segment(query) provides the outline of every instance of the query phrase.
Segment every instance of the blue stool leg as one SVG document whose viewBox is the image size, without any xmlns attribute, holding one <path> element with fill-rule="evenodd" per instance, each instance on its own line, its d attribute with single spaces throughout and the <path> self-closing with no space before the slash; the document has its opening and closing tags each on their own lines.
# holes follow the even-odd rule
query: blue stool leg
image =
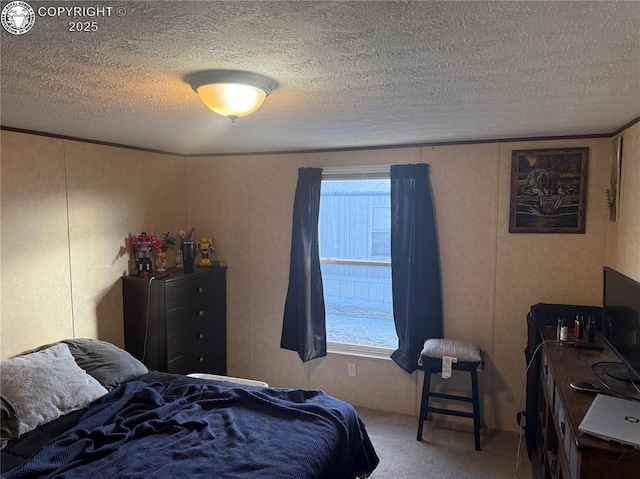
<svg viewBox="0 0 640 479">
<path fill-rule="evenodd" d="M 428 365 L 424 369 L 424 378 L 420 412 L 417 436 L 417 441 L 422 441 L 422 437 L 424 421 L 426 420 L 430 389 L 431 369 Z"/>
</svg>

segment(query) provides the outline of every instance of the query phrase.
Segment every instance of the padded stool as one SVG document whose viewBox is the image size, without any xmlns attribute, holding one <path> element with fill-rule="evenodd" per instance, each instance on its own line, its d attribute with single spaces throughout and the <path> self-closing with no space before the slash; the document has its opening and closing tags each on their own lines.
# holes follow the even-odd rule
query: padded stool
<svg viewBox="0 0 640 479">
<path fill-rule="evenodd" d="M 434 413 L 470 418 L 474 419 L 475 450 L 480 451 L 480 433 L 481 423 L 478 388 L 477 371 L 482 364 L 482 350 L 477 346 L 461 341 L 445 339 L 430 339 L 425 342 L 418 364 L 420 369 L 425 371 L 417 437 L 418 442 L 422 440 L 423 426 L 429 412 Z M 453 370 L 469 371 L 471 378 L 472 397 L 430 392 L 431 374 L 442 372 L 443 356 L 456 358 L 457 362 L 451 364 Z M 429 406 L 429 397 L 467 402 L 471 402 L 473 406 L 473 413 L 469 412 L 439 408 Z"/>
</svg>

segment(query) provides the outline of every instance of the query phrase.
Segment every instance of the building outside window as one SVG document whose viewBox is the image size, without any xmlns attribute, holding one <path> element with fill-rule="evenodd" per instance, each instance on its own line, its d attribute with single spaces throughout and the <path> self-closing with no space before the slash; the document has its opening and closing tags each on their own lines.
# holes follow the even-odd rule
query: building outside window
<svg viewBox="0 0 640 479">
<path fill-rule="evenodd" d="M 363 179 L 323 179 L 321 191 L 319 229 L 321 266 L 325 298 L 327 339 L 330 349 L 335 345 L 341 350 L 378 350 L 382 352 L 398 348 L 393 316 L 391 282 L 391 260 L 390 241 L 391 229 L 390 206 L 390 181 L 387 173 L 387 178 Z"/>
<path fill-rule="evenodd" d="M 391 219 L 390 205 L 375 205 L 371 207 L 371 258 L 387 261 L 390 261 Z"/>
</svg>

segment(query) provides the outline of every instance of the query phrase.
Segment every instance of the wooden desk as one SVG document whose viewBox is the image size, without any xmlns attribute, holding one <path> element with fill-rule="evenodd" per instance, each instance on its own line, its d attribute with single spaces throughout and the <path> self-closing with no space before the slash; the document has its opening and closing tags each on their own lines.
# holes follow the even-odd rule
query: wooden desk
<svg viewBox="0 0 640 479">
<path fill-rule="evenodd" d="M 606 348 L 600 351 L 576 349 L 567 345 L 554 343 L 545 343 L 538 354 L 542 354 L 541 367 L 541 387 L 539 400 L 537 449 L 532 460 L 534 478 L 557 479 L 640 479 L 640 451 L 620 444 L 613 443 L 579 432 L 578 427 L 596 394 L 578 391 L 570 387 L 570 383 L 576 381 L 587 381 L 602 387 L 605 393 L 614 393 L 635 397 L 639 396 L 631 385 L 607 376 L 600 376 L 613 390 L 608 390 L 598 382 L 592 371 L 592 365 L 601 362 L 616 362 L 620 359 L 604 342 L 599 333 L 595 341 Z M 543 340 L 556 340 L 556 328 L 552 326 L 540 326 L 540 332 Z"/>
</svg>

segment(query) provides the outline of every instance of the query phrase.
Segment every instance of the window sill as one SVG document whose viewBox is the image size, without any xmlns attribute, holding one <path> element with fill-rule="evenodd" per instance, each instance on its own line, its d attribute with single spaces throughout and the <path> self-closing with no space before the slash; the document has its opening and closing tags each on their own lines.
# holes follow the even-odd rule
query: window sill
<svg viewBox="0 0 640 479">
<path fill-rule="evenodd" d="M 333 354 L 337 354 L 370 358 L 376 359 L 391 360 L 390 356 L 395 349 L 352 344 L 327 342 L 327 352 Z"/>
</svg>

